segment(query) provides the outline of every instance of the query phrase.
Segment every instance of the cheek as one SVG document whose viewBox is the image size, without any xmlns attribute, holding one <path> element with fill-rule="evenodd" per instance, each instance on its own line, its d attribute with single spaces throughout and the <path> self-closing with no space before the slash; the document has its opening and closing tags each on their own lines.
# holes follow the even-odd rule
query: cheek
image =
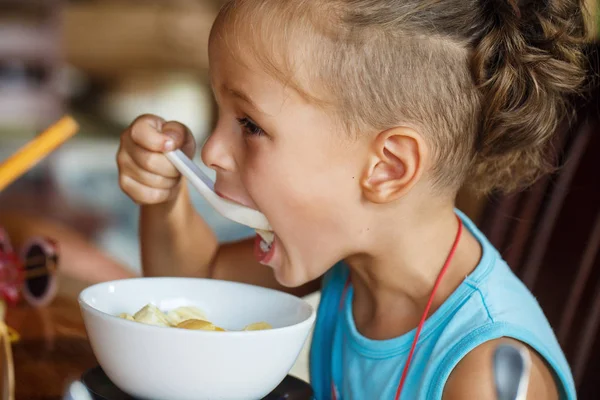
<svg viewBox="0 0 600 400">
<path fill-rule="evenodd" d="M 274 228 L 283 240 L 293 241 L 295 246 L 301 246 L 305 243 L 314 245 L 315 241 L 327 238 L 331 240 L 333 235 L 340 237 L 349 229 L 347 216 L 351 211 L 356 199 L 354 188 L 356 181 L 352 179 L 352 173 L 342 165 L 329 163 L 318 162 L 318 158 L 306 159 L 291 156 L 284 160 L 265 157 L 248 158 L 243 177 L 244 183 L 255 203 L 268 217 Z"/>
</svg>

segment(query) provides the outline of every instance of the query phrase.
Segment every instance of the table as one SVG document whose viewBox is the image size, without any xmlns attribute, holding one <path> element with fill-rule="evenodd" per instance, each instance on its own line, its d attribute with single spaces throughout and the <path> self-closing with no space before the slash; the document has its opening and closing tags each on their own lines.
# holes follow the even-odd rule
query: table
<svg viewBox="0 0 600 400">
<path fill-rule="evenodd" d="M 20 340 L 12 345 L 16 387 L 15 394 L 16 400 L 62 400 L 63 393 L 69 383 L 79 378 L 86 371 L 98 364 L 88 341 L 83 320 L 77 300 L 79 293 L 90 284 L 64 274 L 59 276 L 59 291 L 57 296 L 49 306 L 36 309 L 24 303 L 16 307 L 7 307 L 6 323 L 20 334 Z M 300 380 L 291 383 L 286 381 L 285 391 L 289 390 L 290 400 L 306 394 L 306 384 L 299 385 Z"/>
<path fill-rule="evenodd" d="M 52 304 L 44 308 L 36 309 L 24 304 L 7 310 L 6 323 L 21 334 L 20 340 L 12 345 L 15 370 L 16 400 L 48 400 L 61 399 L 67 384 L 71 381 L 80 377 L 83 372 L 97 364 L 87 337 L 77 301 L 78 294 L 87 284 L 64 276 L 59 276 L 59 294 Z"/>
</svg>

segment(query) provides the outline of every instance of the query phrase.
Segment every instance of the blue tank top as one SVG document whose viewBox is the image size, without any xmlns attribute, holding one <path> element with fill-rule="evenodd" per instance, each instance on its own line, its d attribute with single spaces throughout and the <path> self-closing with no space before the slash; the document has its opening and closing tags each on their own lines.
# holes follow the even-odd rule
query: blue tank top
<svg viewBox="0 0 600 400">
<path fill-rule="evenodd" d="M 513 338 L 527 344 L 537 351 L 554 372 L 561 399 L 576 399 L 574 384 L 568 363 L 549 324 L 535 298 L 504 262 L 498 252 L 472 222 L 462 213 L 457 211 L 465 226 L 481 244 L 483 252 L 478 266 L 434 313 L 425 322 L 402 393 L 403 399 L 441 399 L 446 381 L 453 369 L 465 355 L 482 343 L 503 337 Z M 339 391 L 338 399 L 393 399 L 413 340 L 416 329 L 401 336 L 387 340 L 372 340 L 361 335 L 355 325 L 351 307 L 353 295 L 352 286 L 347 291 L 346 300 L 340 312 L 339 304 L 349 271 L 346 265 L 338 263 L 325 275 L 310 353 L 310 376 L 316 400 L 331 399 L 331 383 L 333 378 Z"/>
</svg>

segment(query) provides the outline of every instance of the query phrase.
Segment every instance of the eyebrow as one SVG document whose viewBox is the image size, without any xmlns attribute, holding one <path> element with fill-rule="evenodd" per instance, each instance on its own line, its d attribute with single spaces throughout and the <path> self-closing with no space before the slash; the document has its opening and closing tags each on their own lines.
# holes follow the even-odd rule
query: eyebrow
<svg viewBox="0 0 600 400">
<path fill-rule="evenodd" d="M 224 85 L 223 87 L 225 92 L 226 92 L 239 99 L 245 102 L 257 111 L 263 114 L 265 114 L 265 112 L 259 108 L 253 100 L 243 91 L 239 89 L 229 87 Z"/>
</svg>

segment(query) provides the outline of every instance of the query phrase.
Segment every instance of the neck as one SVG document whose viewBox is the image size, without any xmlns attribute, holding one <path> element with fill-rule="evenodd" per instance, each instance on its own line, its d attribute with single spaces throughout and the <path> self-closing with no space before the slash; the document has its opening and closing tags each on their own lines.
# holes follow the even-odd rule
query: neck
<svg viewBox="0 0 600 400">
<path fill-rule="evenodd" d="M 354 289 L 354 297 L 353 308 L 357 327 L 364 334 L 378 338 L 394 337 L 413 329 L 419 321 L 431 294 L 436 281 L 450 252 L 458 231 L 458 221 L 452 206 L 434 207 L 401 215 L 390 228 L 383 229 L 371 244 L 370 251 L 350 257 L 346 261 L 351 269 L 351 277 Z M 455 254 L 441 282 L 433 302 L 430 314 L 435 311 L 477 265 L 481 255 L 480 244 L 464 227 Z"/>
</svg>

